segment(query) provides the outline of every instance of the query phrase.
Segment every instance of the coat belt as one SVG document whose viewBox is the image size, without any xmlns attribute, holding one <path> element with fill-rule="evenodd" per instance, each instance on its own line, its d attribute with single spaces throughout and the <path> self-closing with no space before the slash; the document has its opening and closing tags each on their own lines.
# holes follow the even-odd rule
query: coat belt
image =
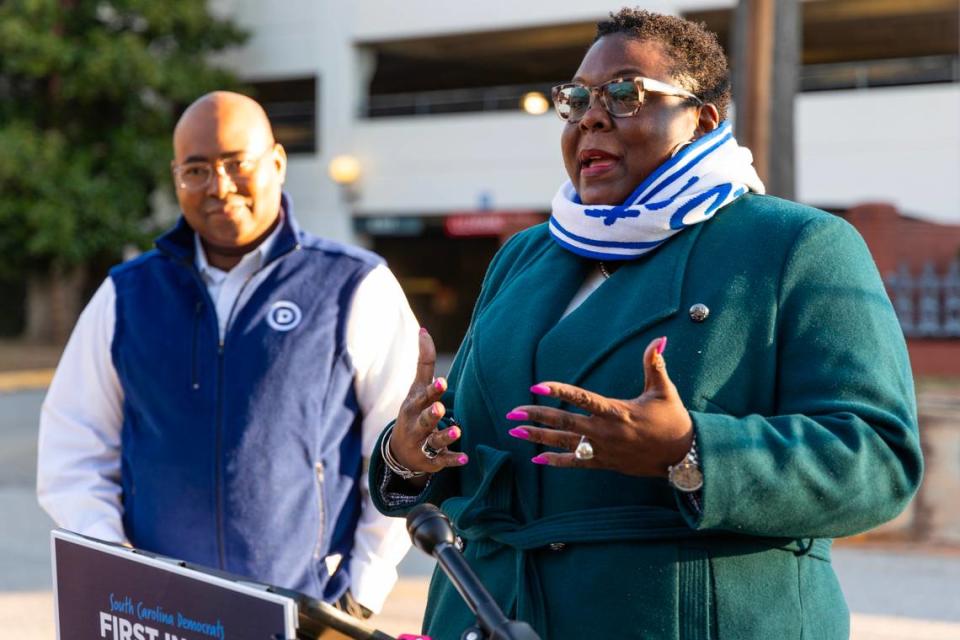
<svg viewBox="0 0 960 640">
<path fill-rule="evenodd" d="M 586 543 L 665 540 L 690 543 L 682 547 L 702 547 L 718 537 L 717 532 L 696 531 L 689 526 L 678 511 L 660 507 L 630 506 L 589 509 L 556 514 L 528 522 L 520 522 L 511 512 L 510 505 L 513 477 L 509 453 L 480 444 L 474 457 L 483 475 L 477 490 L 472 496 L 450 498 L 441 507 L 451 519 L 459 535 L 472 544 L 471 552 L 480 560 L 479 573 L 491 576 L 513 575 L 512 593 L 498 594 L 498 601 L 508 609 L 516 605 L 517 617 L 530 622 L 546 640 L 546 611 L 542 586 L 538 572 L 529 552 L 556 543 Z M 681 576 L 681 593 L 680 612 L 688 611 L 690 625 L 681 624 L 681 638 L 685 627 L 701 632 L 710 622 L 694 612 L 707 610 L 702 600 L 709 589 L 709 558 L 707 553 L 686 554 L 685 570 Z M 750 537 L 749 542 L 760 542 L 772 548 L 829 559 L 830 539 L 793 540 Z M 734 540 L 734 536 L 720 534 L 726 540 Z"/>
</svg>

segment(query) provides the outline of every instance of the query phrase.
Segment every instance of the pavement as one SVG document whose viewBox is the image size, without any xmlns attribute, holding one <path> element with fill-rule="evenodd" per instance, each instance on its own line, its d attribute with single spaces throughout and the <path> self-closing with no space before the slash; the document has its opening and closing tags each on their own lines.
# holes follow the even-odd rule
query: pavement
<svg viewBox="0 0 960 640">
<path fill-rule="evenodd" d="M 44 392 L 43 383 L 31 385 L 19 384 L 0 387 L 0 631 L 0 638 L 16 638 L 20 640 L 49 640 L 56 637 L 52 603 L 49 533 L 54 524 L 37 505 L 34 496 L 37 420 Z M 960 640 L 960 551 L 901 545 L 881 547 L 847 544 L 840 542 L 834 553 L 834 564 L 852 612 L 852 639 L 859 640 Z M 419 630 L 432 561 L 417 550 L 411 550 L 399 568 L 401 580 L 389 599 L 384 612 L 374 618 L 374 624 L 391 635 Z"/>
</svg>

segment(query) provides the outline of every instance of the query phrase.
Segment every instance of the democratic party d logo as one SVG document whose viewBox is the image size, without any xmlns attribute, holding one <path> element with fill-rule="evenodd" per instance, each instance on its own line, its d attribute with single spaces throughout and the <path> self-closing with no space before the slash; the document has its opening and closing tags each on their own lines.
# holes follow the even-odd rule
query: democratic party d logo
<svg viewBox="0 0 960 640">
<path fill-rule="evenodd" d="M 302 317 L 302 313 L 299 307 L 295 303 L 284 300 L 275 302 L 271 307 L 267 315 L 267 322 L 269 326 L 275 330 L 284 332 L 292 330 L 300 324 Z"/>
</svg>

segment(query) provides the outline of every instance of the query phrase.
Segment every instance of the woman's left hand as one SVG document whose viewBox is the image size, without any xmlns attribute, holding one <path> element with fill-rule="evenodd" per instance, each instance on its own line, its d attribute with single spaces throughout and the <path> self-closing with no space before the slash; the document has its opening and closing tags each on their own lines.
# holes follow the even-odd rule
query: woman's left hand
<svg viewBox="0 0 960 640">
<path fill-rule="evenodd" d="M 665 336 L 650 343 L 644 353 L 645 389 L 639 397 L 627 400 L 608 398 L 572 385 L 551 381 L 541 382 L 530 389 L 535 393 L 556 398 L 587 411 L 587 415 L 534 405 L 519 406 L 506 415 L 508 419 L 536 422 L 553 428 L 540 428 L 525 424 L 510 430 L 512 436 L 560 449 L 566 452 L 544 452 L 531 460 L 536 463 L 559 467 L 572 467 L 606 469 L 637 476 L 666 476 L 668 467 L 682 460 L 690 448 L 693 438 L 692 421 L 667 373 L 662 351 L 666 344 Z M 583 460 L 573 454 L 584 435 L 593 449 L 593 458 Z"/>
</svg>

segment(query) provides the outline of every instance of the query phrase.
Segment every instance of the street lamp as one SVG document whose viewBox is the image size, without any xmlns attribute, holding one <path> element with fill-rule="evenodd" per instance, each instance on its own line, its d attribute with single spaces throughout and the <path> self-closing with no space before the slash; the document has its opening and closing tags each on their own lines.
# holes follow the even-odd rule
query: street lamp
<svg viewBox="0 0 960 640">
<path fill-rule="evenodd" d="M 343 185 L 351 185 L 357 182 L 361 173 L 360 161 L 354 156 L 345 154 L 336 156 L 332 158 L 328 166 L 328 172 L 331 179 L 338 184 Z"/>
<path fill-rule="evenodd" d="M 359 160 L 354 156 L 347 154 L 342 154 L 332 158 L 328 165 L 328 174 L 332 180 L 340 186 L 347 202 L 352 202 L 356 200 L 358 196 L 356 189 L 356 184 L 360 177 L 361 173 L 361 166 Z"/>
<path fill-rule="evenodd" d="M 548 111 L 550 107 L 549 102 L 542 92 L 532 91 L 524 94 L 521 99 L 520 104 L 522 110 L 531 115 L 540 115 Z"/>
</svg>

